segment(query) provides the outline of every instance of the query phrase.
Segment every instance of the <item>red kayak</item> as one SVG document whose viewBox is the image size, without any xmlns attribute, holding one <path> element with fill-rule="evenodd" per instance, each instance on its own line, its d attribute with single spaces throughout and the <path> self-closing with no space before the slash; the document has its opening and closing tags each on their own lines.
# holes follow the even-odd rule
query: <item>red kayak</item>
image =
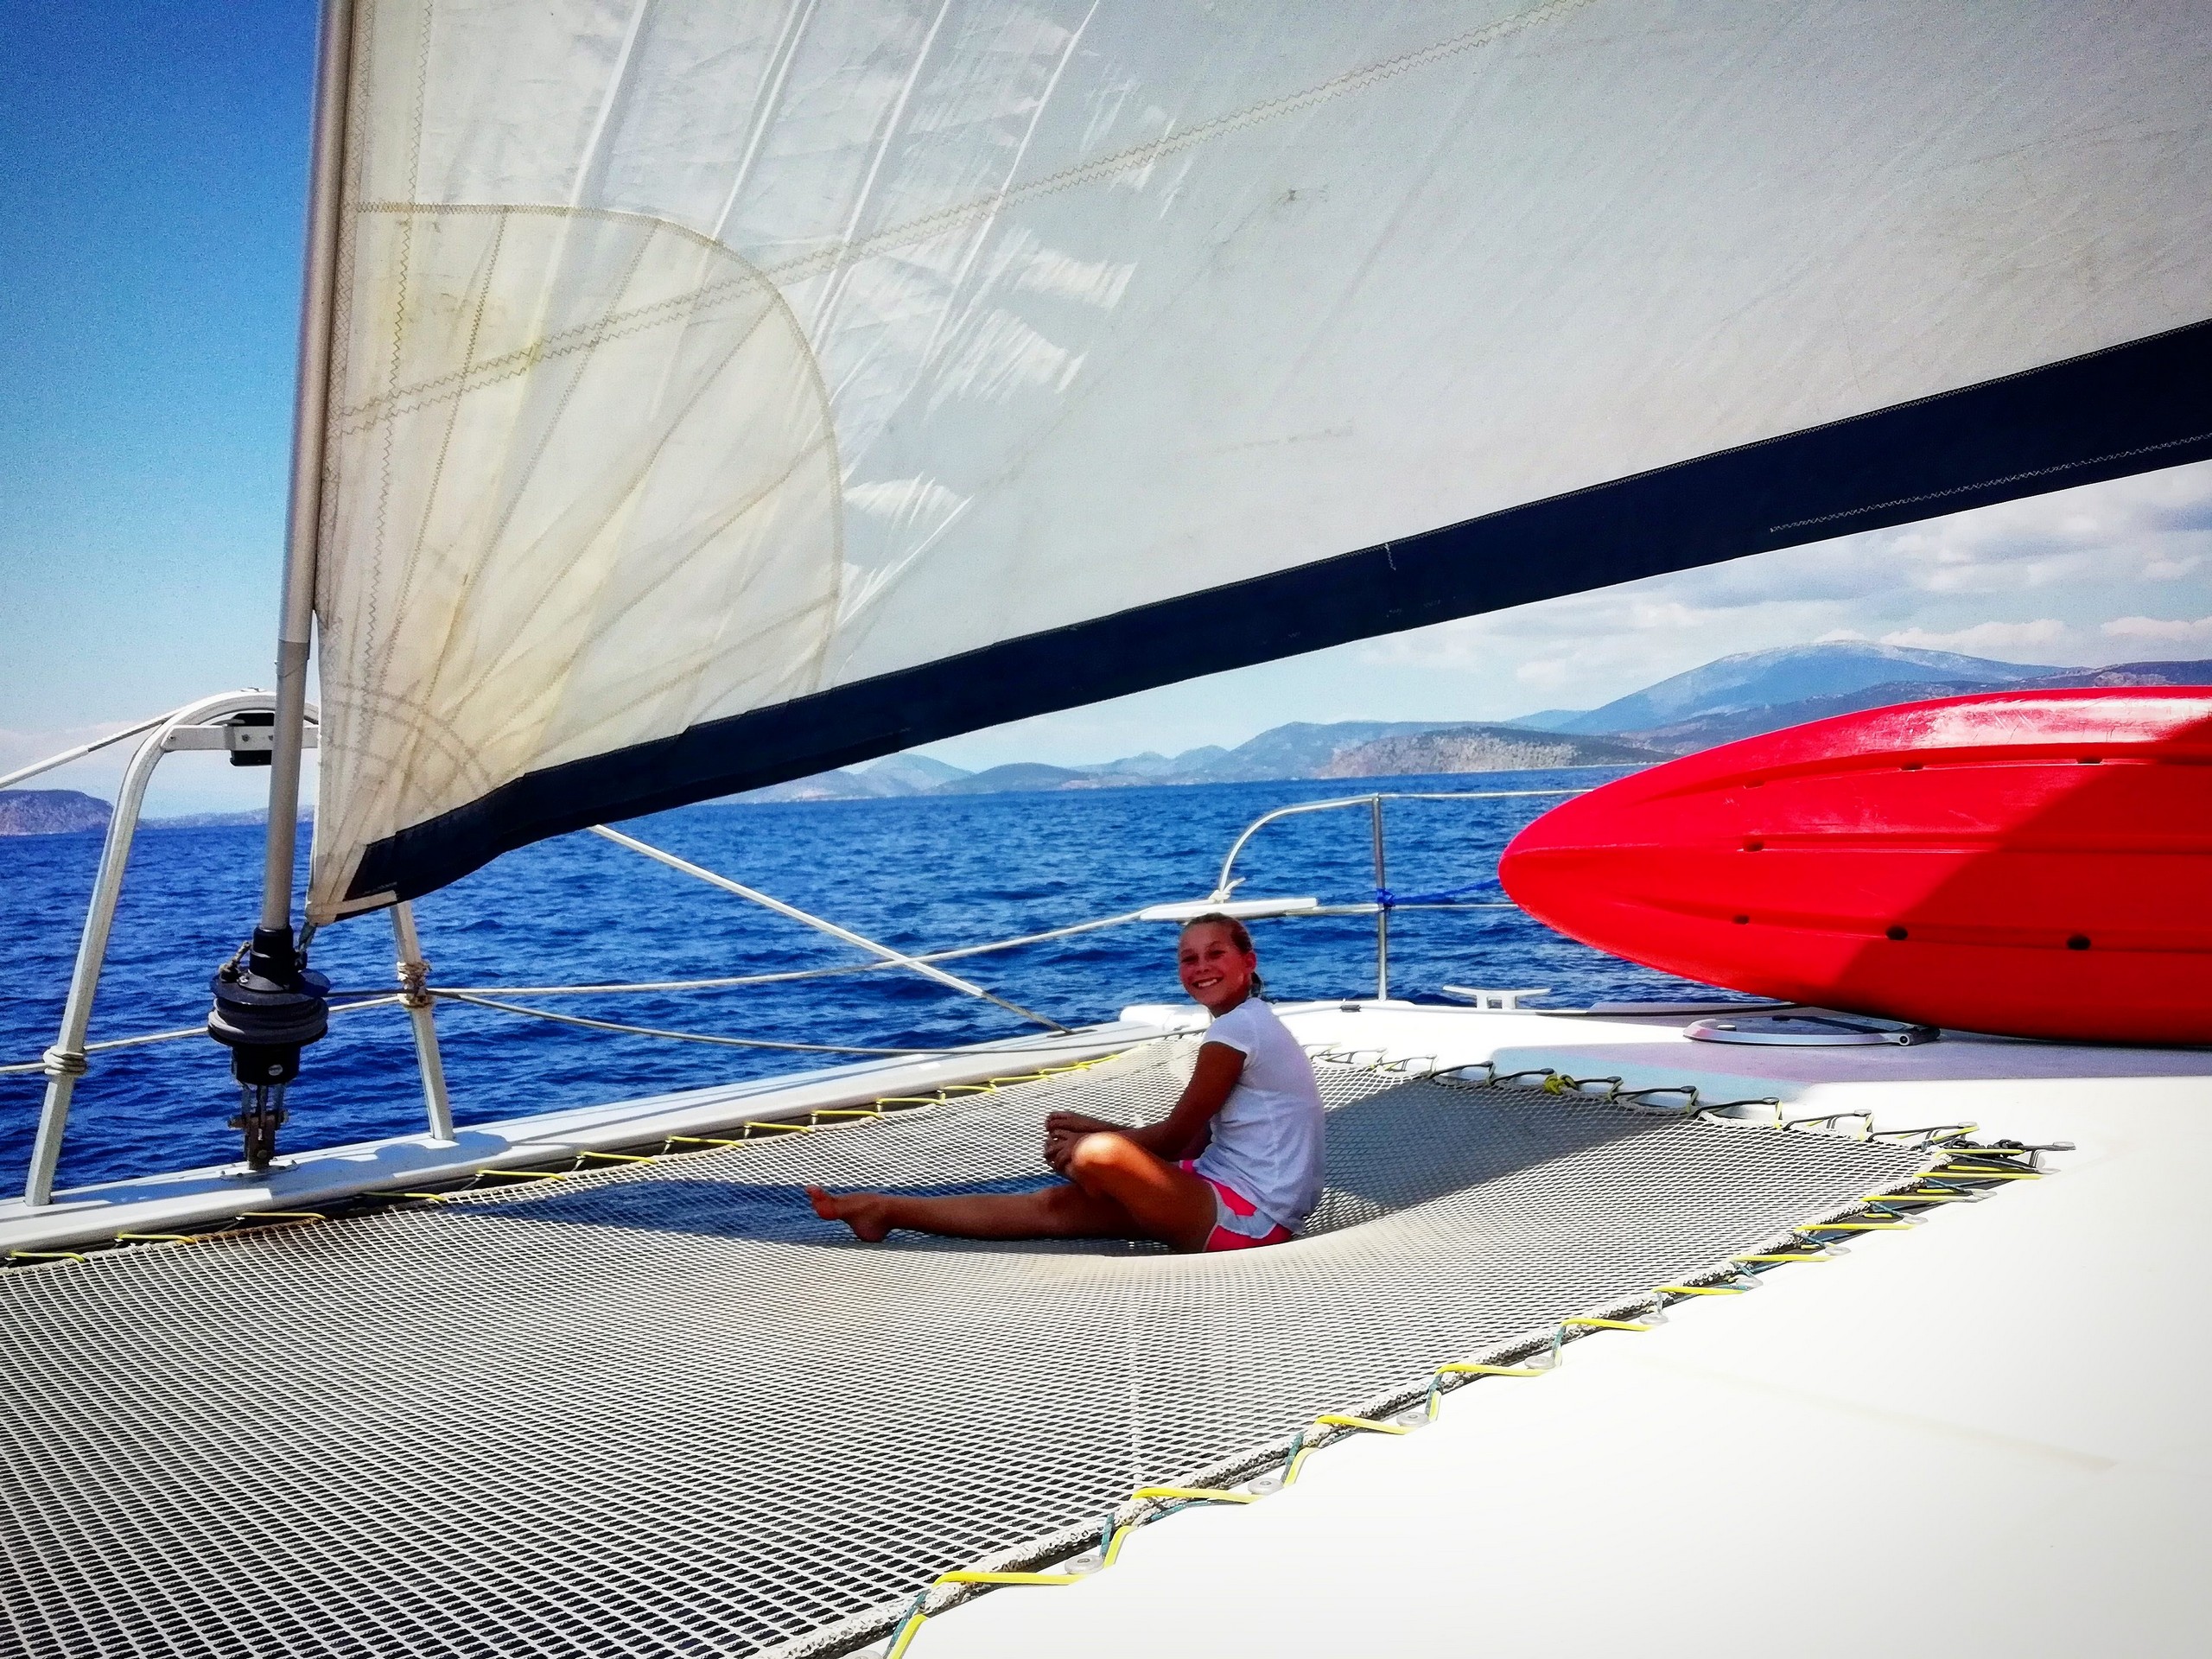
<svg viewBox="0 0 2212 1659">
<path fill-rule="evenodd" d="M 2212 1043 L 2212 689 L 2153 687 L 1997 693 L 1901 705 L 1813 722 L 1694 754 L 1611 783 L 1549 811 L 1512 841 L 1499 866 L 1506 892 L 1530 914 L 1580 942 L 1673 974 L 1758 995 L 1954 1028 L 2035 1038 L 2145 1043 Z"/>
</svg>

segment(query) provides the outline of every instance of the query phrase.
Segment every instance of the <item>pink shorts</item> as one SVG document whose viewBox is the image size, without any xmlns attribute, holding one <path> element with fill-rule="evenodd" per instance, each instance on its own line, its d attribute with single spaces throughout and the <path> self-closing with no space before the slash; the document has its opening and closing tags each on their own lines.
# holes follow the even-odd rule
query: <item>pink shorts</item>
<svg viewBox="0 0 2212 1659">
<path fill-rule="evenodd" d="M 1250 1200 L 1233 1188 L 1209 1176 L 1198 1175 L 1213 1191 L 1217 1223 L 1202 1249 L 1206 1253 L 1255 1248 L 1288 1242 L 1295 1236 L 1287 1227 L 1268 1222 Z M 1178 1166 L 1197 1175 L 1193 1160 L 1183 1160 Z"/>
</svg>

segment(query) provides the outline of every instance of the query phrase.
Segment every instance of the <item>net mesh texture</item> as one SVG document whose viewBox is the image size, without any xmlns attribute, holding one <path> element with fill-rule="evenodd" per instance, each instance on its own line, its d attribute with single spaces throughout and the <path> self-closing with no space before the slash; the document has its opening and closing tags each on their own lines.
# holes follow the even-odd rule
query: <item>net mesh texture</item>
<svg viewBox="0 0 2212 1659">
<path fill-rule="evenodd" d="M 811 1215 L 798 1184 L 944 1191 L 1037 1186 L 1043 1116 L 1069 1108 L 1133 1122 L 1164 1116 L 1188 1074 L 1191 1041 L 1155 1043 L 1077 1075 L 1014 1085 L 907 1115 L 327 1222 L 0 1274 L 3 1643 L 32 1656 L 694 1656 L 842 1650 L 879 1634 L 935 1572 L 1073 1536 L 1142 1484 L 1183 1481 L 1461 1357 L 1722 1262 L 1927 1166 L 1918 1150 L 1647 1114 L 1581 1098 L 1317 1063 L 1328 1112 L 1329 1191 L 1300 1240 L 1276 1248 L 1196 1256 L 1106 1243 L 982 1243 L 901 1235 L 872 1247 Z"/>
</svg>

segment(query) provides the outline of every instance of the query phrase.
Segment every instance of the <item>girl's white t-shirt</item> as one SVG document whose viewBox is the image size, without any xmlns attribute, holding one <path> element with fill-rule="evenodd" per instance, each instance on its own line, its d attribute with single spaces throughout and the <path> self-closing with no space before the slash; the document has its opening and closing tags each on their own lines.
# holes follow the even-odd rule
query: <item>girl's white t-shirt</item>
<svg viewBox="0 0 2212 1659">
<path fill-rule="evenodd" d="M 1213 1020 L 1202 1040 L 1230 1046 L 1246 1056 L 1243 1071 L 1225 1104 L 1211 1121 L 1210 1142 L 1192 1165 L 1195 1172 L 1228 1185 L 1250 1200 L 1271 1222 L 1294 1228 L 1313 1211 L 1321 1196 L 1324 1170 L 1325 1113 L 1318 1084 L 1307 1055 L 1267 1003 L 1250 997 Z"/>
</svg>

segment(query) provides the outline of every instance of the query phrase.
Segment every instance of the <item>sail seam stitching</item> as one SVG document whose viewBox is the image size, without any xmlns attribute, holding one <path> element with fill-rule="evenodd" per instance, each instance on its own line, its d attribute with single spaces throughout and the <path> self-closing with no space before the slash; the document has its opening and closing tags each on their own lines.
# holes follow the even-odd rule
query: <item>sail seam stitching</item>
<svg viewBox="0 0 2212 1659">
<path fill-rule="evenodd" d="M 1144 168 L 1224 136 L 1328 102 L 1529 29 L 1558 16 L 1592 5 L 1597 0 L 1553 0 L 1548 3 L 1459 35 L 1339 75 L 1319 84 L 1059 171 L 932 213 L 866 237 L 842 237 L 831 245 L 776 265 L 746 265 L 747 278 L 763 278 L 772 285 L 830 274 L 860 259 L 928 239 L 978 218 L 989 218 L 1012 205 Z M 575 214 L 664 226 L 695 240 L 742 256 L 710 236 L 658 215 L 601 208 L 571 207 L 545 204 L 373 202 L 358 204 L 356 213 L 408 215 L 420 213 L 505 213 Z M 605 322 L 620 327 L 709 295 L 724 284 L 709 283 L 681 299 L 661 302 L 628 316 L 609 316 Z M 405 397 L 442 383 L 442 379 L 386 394 L 388 398 Z M 375 400 L 341 411 L 341 417 L 354 417 L 377 406 Z"/>
<path fill-rule="evenodd" d="M 1859 517 L 1897 507 L 1975 493 L 1990 487 L 2049 476 L 2199 443 L 2212 435 L 2212 429 L 2183 436 L 1989 478 L 1940 490 L 1888 499 L 1835 512 L 1789 521 L 1770 527 L 1771 534 Z"/>
</svg>

